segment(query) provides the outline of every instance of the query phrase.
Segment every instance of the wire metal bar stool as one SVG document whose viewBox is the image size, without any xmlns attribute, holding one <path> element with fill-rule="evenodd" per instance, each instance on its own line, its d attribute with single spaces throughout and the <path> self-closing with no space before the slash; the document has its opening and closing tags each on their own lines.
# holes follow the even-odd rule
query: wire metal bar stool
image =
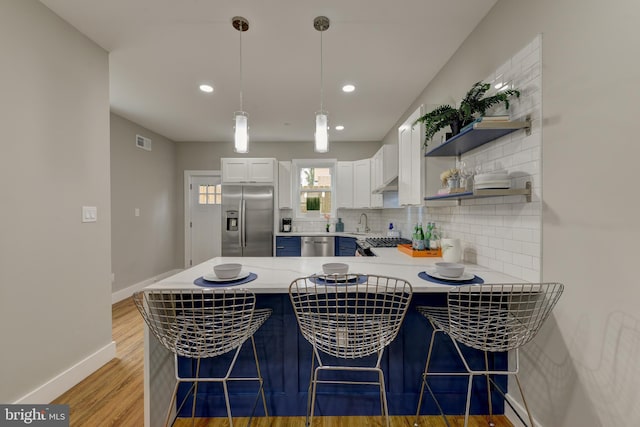
<svg viewBox="0 0 640 427">
<path fill-rule="evenodd" d="M 178 415 L 191 393 L 193 398 L 191 419 L 194 426 L 198 386 L 199 382 L 213 382 L 222 383 L 229 426 L 233 427 L 227 382 L 232 381 L 258 381 L 259 388 L 253 410 L 261 396 L 266 417 L 268 413 L 262 378 L 253 335 L 271 315 L 271 309 L 255 309 L 256 296 L 251 291 L 224 289 L 171 289 L 145 290 L 137 292 L 132 296 L 135 304 L 150 330 L 163 346 L 173 353 L 176 383 L 172 395 L 165 422 L 165 427 L 169 424 L 179 385 L 185 382 L 192 383 L 191 388 L 176 410 Z M 232 377 L 231 374 L 243 345 L 247 340 L 251 341 L 256 368 L 257 377 Z M 219 356 L 236 350 L 224 376 L 218 377 L 200 377 L 200 365 L 201 359 Z M 196 360 L 195 377 L 180 376 L 178 368 L 178 355 Z M 248 423 L 253 419 L 253 412 Z"/>
<path fill-rule="evenodd" d="M 313 351 L 307 407 L 306 422 L 307 427 L 312 425 L 318 384 L 345 384 L 378 385 L 380 392 L 381 413 L 386 417 L 386 425 L 390 426 L 383 371 L 380 366 L 384 350 L 397 336 L 412 297 L 412 288 L 409 282 L 401 279 L 382 276 L 350 274 L 346 275 L 321 275 L 298 278 L 290 284 L 289 293 L 299 327 L 303 337 L 313 346 Z M 378 381 L 368 381 L 320 379 L 320 373 L 331 371 L 376 372 Z M 324 363 L 322 354 L 342 359 L 357 359 L 372 355 L 377 355 L 375 366 L 337 366 Z M 318 367 L 314 366 L 317 359 Z"/>
<path fill-rule="evenodd" d="M 505 391 L 492 379 L 491 375 L 514 375 L 531 425 L 533 427 L 533 419 L 526 401 L 518 375 L 519 369 L 519 349 L 534 338 L 562 294 L 564 287 L 562 283 L 522 283 L 520 284 L 500 284 L 466 285 L 453 288 L 447 293 L 447 307 L 418 306 L 417 310 L 427 318 L 433 328 L 423 375 L 422 384 L 414 425 L 418 427 L 418 420 L 425 387 L 429 391 L 448 427 L 448 421 L 433 392 L 427 381 L 427 376 L 468 376 L 468 382 L 465 412 L 464 427 L 468 426 L 473 376 L 482 375 L 486 376 L 490 425 L 493 425 L 492 418 L 491 385 L 505 398 Z M 434 345 L 435 335 L 440 332 L 445 333 L 451 340 L 467 372 L 429 372 L 429 366 Z M 515 365 L 504 370 L 496 369 L 489 369 L 488 354 L 492 352 L 503 352 L 514 350 Z M 461 344 L 484 352 L 484 369 L 473 369 L 461 350 Z M 509 401 L 504 399 L 512 408 L 522 423 L 527 425 Z"/>
</svg>

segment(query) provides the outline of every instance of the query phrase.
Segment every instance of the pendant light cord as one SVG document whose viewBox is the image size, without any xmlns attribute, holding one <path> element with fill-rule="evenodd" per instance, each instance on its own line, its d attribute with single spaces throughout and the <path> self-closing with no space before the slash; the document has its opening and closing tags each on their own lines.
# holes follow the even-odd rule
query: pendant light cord
<svg viewBox="0 0 640 427">
<path fill-rule="evenodd" d="M 321 79 L 321 102 L 320 111 L 324 113 L 323 106 L 323 39 L 322 35 L 323 31 L 320 31 L 320 48 L 321 52 L 320 53 L 321 65 L 320 69 Z"/>
<path fill-rule="evenodd" d="M 242 24 L 240 24 L 240 55 L 240 111 L 243 111 L 243 77 L 242 58 L 242 35 L 243 31 Z"/>
</svg>

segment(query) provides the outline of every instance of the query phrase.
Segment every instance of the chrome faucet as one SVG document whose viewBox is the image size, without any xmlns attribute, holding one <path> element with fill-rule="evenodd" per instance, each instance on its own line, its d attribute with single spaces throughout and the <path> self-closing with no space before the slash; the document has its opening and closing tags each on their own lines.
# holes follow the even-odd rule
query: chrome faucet
<svg viewBox="0 0 640 427">
<path fill-rule="evenodd" d="M 368 219 L 366 214 L 364 213 L 363 212 L 360 216 L 359 223 L 361 226 L 362 222 L 362 218 L 364 215 L 365 223 L 364 232 L 366 233 L 370 232 L 370 228 L 368 226 Z"/>
</svg>

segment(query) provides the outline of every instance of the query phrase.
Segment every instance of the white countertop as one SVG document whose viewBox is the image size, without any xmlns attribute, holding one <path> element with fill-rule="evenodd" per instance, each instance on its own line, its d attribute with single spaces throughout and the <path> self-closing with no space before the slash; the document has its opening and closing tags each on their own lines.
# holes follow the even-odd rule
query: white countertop
<svg viewBox="0 0 640 427">
<path fill-rule="evenodd" d="M 369 237 L 386 237 L 386 234 L 380 233 L 368 232 L 370 233 L 356 232 L 351 232 L 347 231 L 343 232 L 326 232 L 320 231 L 316 232 L 310 231 L 312 232 L 297 231 L 299 232 L 278 232 L 274 234 L 277 236 L 311 236 L 315 237 L 320 236 L 320 237 L 325 236 L 330 237 L 335 236 L 348 237 L 352 237 L 357 239 L 362 240 Z"/>
<path fill-rule="evenodd" d="M 444 292 L 450 287 L 423 280 L 417 274 L 433 267 L 434 263 L 443 260 L 437 257 L 413 258 L 394 248 L 373 248 L 378 257 L 217 257 L 153 284 L 147 288 L 201 288 L 193 283 L 195 279 L 213 270 L 213 266 L 222 263 L 241 263 L 246 269 L 258 275 L 257 280 L 238 286 L 243 288 L 250 289 L 256 293 L 287 293 L 290 283 L 297 278 L 322 273 L 322 264 L 329 262 L 343 262 L 350 265 L 349 273 L 362 273 L 396 277 L 409 281 L 415 293 Z M 466 271 L 477 275 L 487 283 L 516 283 L 522 280 L 473 264 L 467 264 Z"/>
</svg>

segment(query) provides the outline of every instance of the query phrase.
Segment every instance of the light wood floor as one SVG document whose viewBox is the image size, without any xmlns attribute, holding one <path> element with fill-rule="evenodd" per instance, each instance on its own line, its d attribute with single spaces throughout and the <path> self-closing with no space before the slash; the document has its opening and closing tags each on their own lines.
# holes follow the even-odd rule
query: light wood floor
<svg viewBox="0 0 640 427">
<path fill-rule="evenodd" d="M 143 321 L 130 298 L 114 305 L 112 310 L 113 320 L 113 337 L 117 345 L 117 353 L 114 359 L 51 403 L 70 405 L 70 427 L 114 426 L 123 427 L 143 427 Z M 313 427 L 385 427 L 384 418 L 379 417 L 315 417 Z M 304 417 L 254 418 L 252 427 L 304 427 Z M 420 427 L 442 427 L 447 426 L 440 416 L 422 416 L 419 421 Z M 207 426 L 224 427 L 229 425 L 228 419 L 196 419 L 195 427 Z M 396 416 L 391 418 L 391 427 L 408 427 L 413 426 L 414 417 Z M 471 416 L 469 427 L 488 427 L 487 416 Z M 493 421 L 496 427 L 512 427 L 511 423 L 503 416 L 496 416 Z M 450 426 L 463 426 L 463 417 L 449 417 Z M 175 422 L 174 427 L 187 427 L 192 425 L 190 419 L 179 419 Z M 234 418 L 234 426 L 246 426 L 247 418 Z"/>
</svg>

